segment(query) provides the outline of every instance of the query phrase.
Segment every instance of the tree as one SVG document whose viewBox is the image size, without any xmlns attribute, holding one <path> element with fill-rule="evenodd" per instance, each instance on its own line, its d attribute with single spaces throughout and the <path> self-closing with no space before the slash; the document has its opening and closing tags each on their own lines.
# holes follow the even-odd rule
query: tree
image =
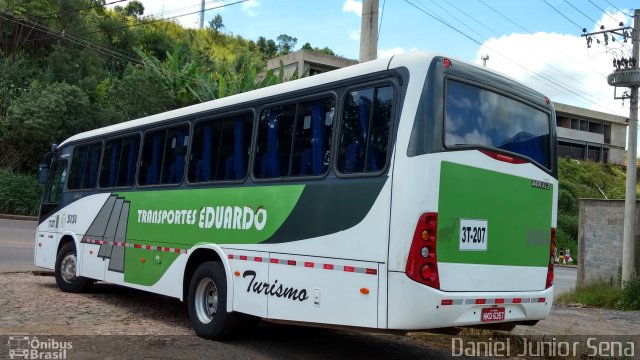
<svg viewBox="0 0 640 360">
<path fill-rule="evenodd" d="M 173 100 L 166 91 L 161 79 L 146 68 L 129 64 L 127 65 L 121 78 L 105 79 L 98 87 L 101 96 L 99 101 L 100 107 L 105 109 L 106 113 L 104 114 L 105 122 L 111 124 L 151 115 L 169 110 L 173 105 Z"/>
<path fill-rule="evenodd" d="M 1 145 L 0 151 L 3 155 L 0 159 L 0 166 L 19 171 L 34 171 L 39 161 L 53 143 L 59 143 L 73 134 L 95 128 L 99 125 L 90 114 L 91 108 L 89 100 L 85 93 L 77 86 L 64 83 L 43 84 L 36 81 L 10 105 L 6 118 L 0 123 Z"/>
<path fill-rule="evenodd" d="M 275 41 L 271 40 L 272 39 L 267 40 L 264 36 L 260 36 L 257 41 L 256 43 L 258 50 L 259 51 L 264 55 L 266 59 L 270 59 L 276 56 L 278 49 L 276 44 Z"/>
<path fill-rule="evenodd" d="M 224 23 L 223 25 L 223 20 L 221 15 L 217 13 L 213 19 L 209 21 L 209 27 L 215 31 L 217 34 L 219 30 L 225 27 Z"/>
<path fill-rule="evenodd" d="M 279 55 L 285 55 L 292 51 L 295 46 L 297 42 L 297 38 L 290 36 L 286 34 L 282 34 L 277 37 L 278 46 L 277 44 L 277 46 Z"/>
<path fill-rule="evenodd" d="M 129 16 L 133 16 L 137 17 L 143 15 L 145 9 L 143 4 L 138 1 L 133 1 L 129 2 L 124 8 L 125 13 Z"/>
<path fill-rule="evenodd" d="M 304 50 L 312 51 L 323 54 L 335 56 L 335 54 L 331 49 L 327 47 L 321 48 L 316 47 L 312 47 L 310 43 L 306 42 L 302 47 L 301 49 Z"/>
</svg>

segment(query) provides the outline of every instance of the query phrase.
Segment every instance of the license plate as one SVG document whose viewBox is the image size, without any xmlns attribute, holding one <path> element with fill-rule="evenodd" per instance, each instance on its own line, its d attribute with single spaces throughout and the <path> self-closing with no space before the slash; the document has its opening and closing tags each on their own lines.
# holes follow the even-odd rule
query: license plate
<svg viewBox="0 0 640 360">
<path fill-rule="evenodd" d="M 488 221 L 481 219 L 460 219 L 460 223 L 459 242 L 460 240 L 459 250 L 472 251 L 486 251 L 488 243 Z"/>
<path fill-rule="evenodd" d="M 486 322 L 503 321 L 505 318 L 505 308 L 503 307 L 500 307 L 496 308 L 483 308 L 481 311 L 481 320 L 482 322 Z"/>
</svg>

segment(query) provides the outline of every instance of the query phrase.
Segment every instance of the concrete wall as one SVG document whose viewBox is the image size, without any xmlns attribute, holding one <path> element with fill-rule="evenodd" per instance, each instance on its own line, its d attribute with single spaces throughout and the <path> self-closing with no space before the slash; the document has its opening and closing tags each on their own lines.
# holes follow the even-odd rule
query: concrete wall
<svg viewBox="0 0 640 360">
<path fill-rule="evenodd" d="M 300 50 L 267 61 L 267 68 L 276 70 L 279 69 L 281 61 L 285 68 L 285 78 L 289 78 L 297 69 L 298 72 L 298 76 L 302 76 L 303 73 L 311 68 L 323 71 L 329 71 L 353 65 L 359 63 L 357 61 L 329 55 L 306 50 Z"/>
<path fill-rule="evenodd" d="M 577 286 L 599 280 L 620 282 L 623 230 L 624 208 L 624 200 L 579 199 L 578 263 Z M 640 210 L 640 202 L 636 202 L 636 273 L 640 268 Z"/>
<path fill-rule="evenodd" d="M 574 140 L 582 142 L 586 142 L 602 144 L 604 143 L 604 135 L 590 132 L 577 130 L 568 128 L 558 127 L 557 130 L 557 134 L 559 138 L 565 138 Z"/>
</svg>

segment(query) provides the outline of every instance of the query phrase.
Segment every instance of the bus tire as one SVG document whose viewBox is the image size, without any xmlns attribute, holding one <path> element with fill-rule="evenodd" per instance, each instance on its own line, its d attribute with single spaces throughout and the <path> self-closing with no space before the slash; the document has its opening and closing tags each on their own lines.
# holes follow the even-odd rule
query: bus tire
<svg viewBox="0 0 640 360">
<path fill-rule="evenodd" d="M 55 265 L 55 269 L 54 273 L 57 286 L 64 292 L 76 293 L 88 291 L 93 282 L 92 280 L 81 276 L 76 276 L 77 268 L 77 252 L 74 243 L 68 242 L 62 246 L 57 255 Z"/>
<path fill-rule="evenodd" d="M 208 261 L 199 265 L 191 278 L 189 288 L 187 301 L 188 305 L 188 311 L 190 322 L 196 334 L 201 337 L 208 339 L 217 339 L 227 337 L 238 332 L 240 325 L 240 318 L 237 313 L 231 313 L 227 312 L 227 285 L 224 268 L 220 262 L 214 261 Z"/>
</svg>

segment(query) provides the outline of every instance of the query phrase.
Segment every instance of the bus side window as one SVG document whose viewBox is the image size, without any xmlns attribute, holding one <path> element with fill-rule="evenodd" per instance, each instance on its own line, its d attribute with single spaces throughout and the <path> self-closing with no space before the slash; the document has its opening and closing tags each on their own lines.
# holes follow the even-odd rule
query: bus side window
<svg viewBox="0 0 640 360">
<path fill-rule="evenodd" d="M 194 131 L 194 139 L 191 152 L 188 178 L 190 182 L 203 182 L 229 180 L 244 180 L 247 170 L 247 162 L 253 124 L 253 118 L 251 114 L 245 114 L 226 118 L 198 122 Z"/>
<path fill-rule="evenodd" d="M 185 166 L 187 145 L 188 145 L 189 131 L 188 126 L 182 126 L 168 129 L 164 152 L 164 158 L 162 163 L 161 182 L 163 184 L 172 184 L 181 183 L 183 179 Z"/>
<path fill-rule="evenodd" d="M 138 185 L 177 184 L 182 182 L 186 157 L 186 150 L 189 139 L 189 129 L 187 125 L 180 126 L 156 131 L 145 134 Z"/>
<path fill-rule="evenodd" d="M 111 140 L 106 143 L 105 150 L 102 162 L 102 168 L 99 183 L 100 187 L 120 187 L 133 185 L 135 175 L 140 137 L 137 135 Z"/>
<path fill-rule="evenodd" d="M 278 105 L 267 109 L 262 112 L 258 126 L 258 137 L 254 167 L 254 174 L 256 178 L 272 178 L 290 176 L 314 176 L 324 174 L 329 166 L 335 102 L 333 98 L 324 98 L 296 104 Z"/>
<path fill-rule="evenodd" d="M 255 162 L 254 163 L 254 175 L 258 178 L 273 178 L 287 176 L 289 173 L 289 165 L 291 150 L 293 128 L 296 108 L 295 104 L 289 105 L 280 105 L 269 108 L 263 111 L 259 119 L 259 123 Z"/>
<path fill-rule="evenodd" d="M 295 128 L 295 139 L 291 176 L 300 176 L 323 175 L 328 168 L 330 157 L 330 148 L 333 125 L 333 117 L 335 105 L 333 98 L 328 98 L 302 103 L 299 105 Z"/>
<path fill-rule="evenodd" d="M 68 187 L 70 190 L 83 189 L 93 189 L 96 185 L 98 177 L 98 171 L 102 149 L 102 143 L 95 143 L 88 145 L 78 146 L 74 149 L 71 166 Z"/>
<path fill-rule="evenodd" d="M 393 89 L 390 85 L 353 91 L 345 97 L 339 145 L 337 167 L 338 171 L 342 173 L 364 173 L 381 171 L 386 166 L 388 145 L 393 101 Z"/>
</svg>

